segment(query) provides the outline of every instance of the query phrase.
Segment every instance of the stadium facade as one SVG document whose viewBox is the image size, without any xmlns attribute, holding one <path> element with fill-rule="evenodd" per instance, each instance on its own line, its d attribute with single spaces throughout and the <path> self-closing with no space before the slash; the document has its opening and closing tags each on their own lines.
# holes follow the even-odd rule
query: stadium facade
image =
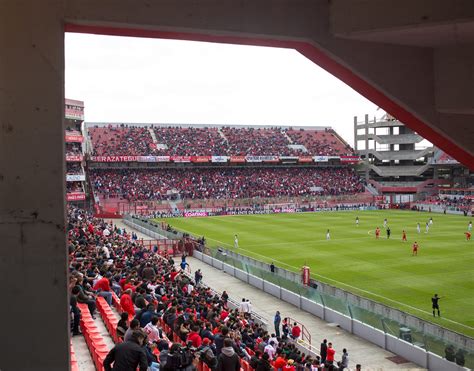
<svg viewBox="0 0 474 371">
<path fill-rule="evenodd" d="M 84 167 L 85 163 L 85 156 L 86 150 L 84 144 L 84 102 L 70 99 L 65 99 L 65 149 L 66 171 L 66 199 L 68 202 L 77 201 L 84 201 L 86 198 L 87 183 L 86 178 L 86 172 Z"/>
<path fill-rule="evenodd" d="M 425 199 L 438 193 L 439 188 L 467 186 L 469 182 L 469 170 L 440 149 L 433 146 L 417 133 L 389 114 L 385 114 L 382 118 L 370 120 L 367 114 L 361 122 L 357 117 L 354 117 L 354 146 L 356 154 L 360 156 L 362 165 L 360 170 L 369 186 L 376 194 L 383 195 L 386 201 L 390 203 L 406 203 Z"/>
</svg>

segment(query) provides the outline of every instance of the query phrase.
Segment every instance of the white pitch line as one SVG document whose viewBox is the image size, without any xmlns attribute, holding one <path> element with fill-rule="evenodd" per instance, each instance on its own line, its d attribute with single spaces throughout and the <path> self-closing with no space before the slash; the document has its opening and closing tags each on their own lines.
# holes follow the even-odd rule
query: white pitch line
<svg viewBox="0 0 474 371">
<path fill-rule="evenodd" d="M 400 305 L 417 311 L 425 314 L 432 315 L 432 313 L 426 311 L 398 301 L 389 298 L 372 292 L 367 290 L 362 289 L 333 279 L 319 274 L 311 273 L 311 275 L 319 277 L 356 290 L 375 296 Z M 292 268 L 296 269 L 298 271 L 301 269 L 275 259 L 272 259 L 267 256 L 257 253 L 253 251 L 238 247 L 237 249 L 248 252 L 255 255 L 274 261 L 282 265 Z M 441 319 L 471 330 L 474 330 L 474 327 L 469 326 L 455 321 L 445 317 L 441 317 Z M 233 245 L 226 243 L 216 239 L 210 238 L 206 238 L 208 239 L 230 247 L 233 249 Z M 181 228 L 177 228 L 183 231 L 190 234 L 195 234 L 195 233 Z"/>
</svg>

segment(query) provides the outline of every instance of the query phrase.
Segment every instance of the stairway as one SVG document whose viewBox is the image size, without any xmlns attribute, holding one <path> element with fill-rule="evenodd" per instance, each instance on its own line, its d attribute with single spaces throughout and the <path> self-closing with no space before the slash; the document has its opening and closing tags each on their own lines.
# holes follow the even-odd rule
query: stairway
<svg viewBox="0 0 474 371">
<path fill-rule="evenodd" d="M 228 140 L 224 134 L 219 127 L 218 130 L 217 130 L 220 136 L 227 142 L 228 142 Z"/>
<path fill-rule="evenodd" d="M 159 143 L 158 142 L 154 131 L 152 128 L 148 128 L 148 130 L 152 138 L 153 142 L 155 145 Z"/>
<path fill-rule="evenodd" d="M 168 203 L 170 207 L 170 209 L 172 213 L 180 211 L 179 210 L 179 209 L 176 202 L 171 200 L 168 200 Z"/>
<path fill-rule="evenodd" d="M 289 137 L 286 131 L 287 130 L 283 130 L 281 131 L 282 135 L 286 137 L 290 144 L 294 144 L 293 139 L 292 141 L 291 137 Z"/>
<path fill-rule="evenodd" d="M 365 187 L 368 192 L 375 196 L 378 196 L 379 194 L 378 190 L 371 184 L 370 183 L 365 186 Z"/>
</svg>

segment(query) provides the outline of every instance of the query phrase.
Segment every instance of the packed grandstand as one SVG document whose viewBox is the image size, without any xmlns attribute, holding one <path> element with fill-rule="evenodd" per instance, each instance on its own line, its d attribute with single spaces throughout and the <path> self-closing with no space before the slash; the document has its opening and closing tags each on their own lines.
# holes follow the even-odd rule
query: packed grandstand
<svg viewBox="0 0 474 371">
<path fill-rule="evenodd" d="M 332 129 L 327 127 L 303 128 L 264 127 L 209 127 L 201 125 L 190 125 L 172 126 L 167 125 L 87 124 L 88 157 L 89 161 L 88 182 L 95 197 L 96 206 L 107 214 L 119 212 L 128 208 L 128 204 L 142 201 L 157 202 L 148 206 L 150 210 L 160 208 L 159 204 L 167 200 L 179 201 L 178 209 L 185 202 L 191 203 L 197 200 L 203 200 L 208 204 L 220 200 L 258 200 L 263 203 L 278 202 L 281 198 L 320 197 L 324 198 L 348 196 L 354 196 L 354 202 L 367 202 L 370 197 L 357 198 L 367 194 L 364 183 L 351 165 L 359 161 L 350 146 Z"/>
<path fill-rule="evenodd" d="M 326 156 L 353 155 L 353 150 L 336 132 L 329 128 L 317 129 L 304 129 L 233 127 L 153 126 L 147 127 L 122 124 L 90 127 L 88 132 L 91 140 L 93 156 L 149 156 L 153 155 L 176 156 L 244 156 L 248 155 L 257 156 L 296 156 L 305 155 L 312 156 L 321 155 Z"/>
<path fill-rule="evenodd" d="M 144 201 L 201 202 L 201 208 L 223 201 L 248 199 L 264 203 L 289 198 L 319 197 L 325 200 L 335 197 L 355 197 L 366 193 L 364 183 L 351 165 L 358 160 L 350 147 L 331 128 L 305 129 L 236 127 L 138 126 L 125 125 L 91 125 L 86 133 L 88 168 L 87 177 L 96 205 L 95 212 L 120 211 L 106 206 Z M 169 254 L 177 253 L 176 248 L 165 252 L 145 246 L 132 234 L 111 225 L 82 209 L 70 207 L 68 211 L 68 236 L 70 256 L 72 321 L 73 334 L 83 333 L 94 355 L 93 359 L 97 369 L 110 369 L 110 354 L 106 359 L 105 345 L 95 332 L 92 321 L 99 311 L 114 341 L 121 343 L 124 336 L 138 342 L 139 332 L 125 329 L 145 329 L 148 334 L 147 357 L 143 369 L 161 362 L 161 369 L 175 370 L 178 366 L 170 366 L 174 355 L 189 339 L 200 354 L 210 348 L 209 359 L 201 360 L 200 368 L 226 370 L 231 368 L 222 367 L 220 354 L 234 349 L 235 355 L 233 361 L 245 370 L 260 370 L 278 367 L 317 369 L 324 363 L 337 365 L 330 355 L 327 360 L 306 354 L 297 347 L 295 341 L 298 326 L 282 319 L 281 334 L 265 327 L 249 313 L 230 308 L 227 292 L 221 296 L 192 280 L 172 264 Z M 71 180 L 84 171 L 78 162 L 67 162 L 67 174 Z M 69 142 L 65 148 L 68 155 L 73 156 L 81 153 L 81 146 Z M 107 306 L 113 304 L 123 316 L 120 323 Z M 78 182 L 68 181 L 67 192 L 80 191 Z M 138 326 L 131 320 L 135 317 L 140 319 Z M 159 329 L 156 336 L 152 329 Z"/>
<path fill-rule="evenodd" d="M 89 124 L 83 133 L 86 151 L 75 135 L 66 146 L 66 152 L 70 159 L 67 163 L 67 192 L 72 194 L 84 192 L 81 179 L 86 179 L 94 206 L 86 210 L 76 206 L 68 206 L 68 231 L 72 334 L 84 336 L 96 369 L 110 370 L 112 363 L 128 362 L 133 352 L 140 370 L 192 370 L 194 365 L 200 370 L 321 370 L 344 369 L 349 362 L 347 350 L 338 349 L 341 359 L 334 359 L 334 349 L 325 343 L 317 353 L 304 351 L 298 342 L 300 325 L 284 318 L 275 327 L 264 324 L 252 311 L 233 306 L 227 292 L 218 294 L 200 282 L 199 275 L 192 277 L 172 259 L 192 251 L 192 247 L 202 251 L 204 241 L 192 240 L 190 250 L 186 238 L 179 244 L 144 243 L 136 235 L 100 218 L 121 216 L 126 211 L 147 216 L 181 216 L 230 215 L 241 212 L 251 213 L 314 211 L 324 208 L 357 209 L 380 206 L 384 201 L 371 191 L 354 166 L 360 161 L 348 144 L 331 128 L 304 129 L 284 128 L 228 127 Z M 454 208 L 458 211 L 470 211 L 473 192 L 468 188 L 464 197 L 436 195 L 426 199 L 420 207 Z M 108 346 L 95 325 L 98 314 L 117 347 Z M 87 162 L 87 175 L 82 165 L 82 154 Z M 72 369 L 78 369 L 77 360 L 73 358 Z"/>
<path fill-rule="evenodd" d="M 97 369 L 111 370 L 113 361 L 117 370 L 136 360 L 140 370 L 192 370 L 194 365 L 204 370 L 266 370 L 277 369 L 294 370 L 301 368 L 319 370 L 325 363 L 328 370 L 336 368 L 335 351 L 328 342 L 325 354 L 316 357 L 302 351 L 295 341 L 301 336 L 301 329 L 299 325 L 277 315 L 278 323 L 271 330 L 252 314 L 250 302 L 233 309 L 229 304 L 227 291 L 219 295 L 200 282 L 200 275 L 191 277 L 175 265 L 173 258 L 166 253 L 158 254 L 158 249 L 146 247 L 125 229 L 118 228 L 80 209 L 68 207 L 68 233 L 72 328 L 73 335 L 83 334 L 90 349 Z M 112 353 L 95 326 L 95 319 L 100 314 L 111 337 L 118 345 Z M 349 359 L 345 350 L 341 350 L 340 366 L 347 366 Z M 78 362 L 74 359 L 71 369 L 78 369 Z M 121 313 L 120 321 L 114 311 Z"/>
</svg>

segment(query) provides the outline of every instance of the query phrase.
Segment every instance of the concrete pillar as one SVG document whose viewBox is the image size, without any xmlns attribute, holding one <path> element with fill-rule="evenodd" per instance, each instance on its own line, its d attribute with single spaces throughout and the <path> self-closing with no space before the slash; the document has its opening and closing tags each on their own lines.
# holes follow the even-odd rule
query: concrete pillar
<svg viewBox="0 0 474 371">
<path fill-rule="evenodd" d="M 0 368 L 4 370 L 67 370 L 69 366 L 69 348 L 66 247 L 65 234 L 64 182 L 64 133 L 63 122 L 64 100 L 64 39 L 61 18 L 62 1 L 32 2 L 26 4 L 22 1 L 2 0 L 0 4 L 0 224 L 0 280 L 3 293 L 0 314 L 2 325 Z"/>
<path fill-rule="evenodd" d="M 358 151 L 358 147 L 357 130 L 357 116 L 354 116 L 354 148 L 356 152 Z"/>
<path fill-rule="evenodd" d="M 369 125 L 368 127 L 369 122 L 369 118 L 368 114 L 366 114 L 364 119 L 365 131 L 365 149 L 368 150 L 369 148 L 369 142 L 368 138 L 369 132 Z"/>
</svg>

